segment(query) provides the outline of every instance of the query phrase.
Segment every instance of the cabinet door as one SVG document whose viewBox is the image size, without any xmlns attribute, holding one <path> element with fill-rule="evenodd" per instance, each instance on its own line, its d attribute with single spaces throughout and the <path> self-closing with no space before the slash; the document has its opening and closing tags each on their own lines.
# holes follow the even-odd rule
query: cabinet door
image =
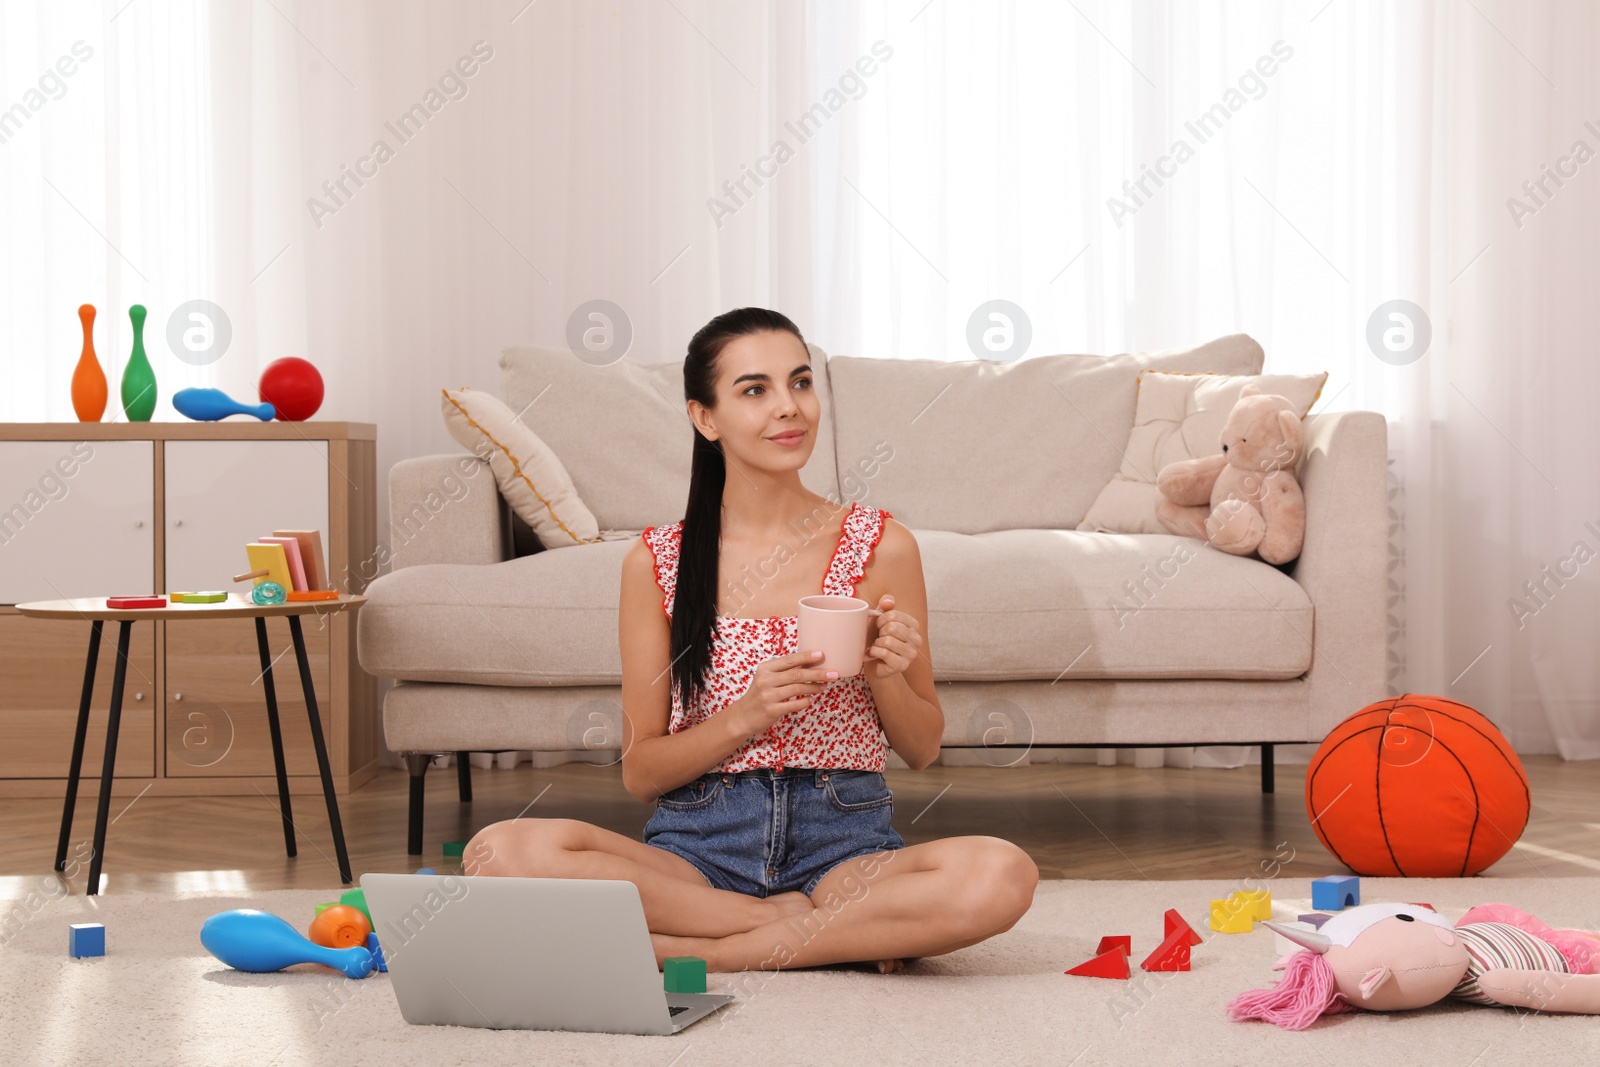
<svg viewBox="0 0 1600 1067">
<path fill-rule="evenodd" d="M 324 440 L 285 441 L 170 441 L 165 444 L 166 591 L 233 589 L 232 576 L 249 569 L 244 545 L 278 529 L 320 529 L 325 553 L 329 547 L 328 443 Z"/>
<path fill-rule="evenodd" d="M 166 691 L 164 738 L 168 778 L 234 776 L 271 776 L 275 774 L 255 625 L 252 619 L 196 620 L 166 622 Z M 286 619 L 268 619 L 267 626 L 273 679 L 289 775 L 314 776 L 318 773 L 301 682 Z M 324 734 L 330 747 L 345 743 L 331 731 L 330 617 L 307 616 L 301 620 Z"/>
<path fill-rule="evenodd" d="M 90 623 L 35 619 L 6 613 L 0 616 L 0 707 L 0 778 L 67 778 L 90 633 Z M 115 774 L 127 777 L 149 777 L 154 775 L 155 670 L 154 623 L 135 623 L 131 636 Z M 99 780 L 116 658 L 118 622 L 107 622 L 104 626 L 97 665 L 91 715 L 82 770 L 86 779 Z M 84 788 L 96 788 L 86 780 Z"/>
<path fill-rule="evenodd" d="M 0 603 L 155 592 L 153 540 L 154 504 L 153 443 L 148 441 L 0 441 Z"/>
</svg>

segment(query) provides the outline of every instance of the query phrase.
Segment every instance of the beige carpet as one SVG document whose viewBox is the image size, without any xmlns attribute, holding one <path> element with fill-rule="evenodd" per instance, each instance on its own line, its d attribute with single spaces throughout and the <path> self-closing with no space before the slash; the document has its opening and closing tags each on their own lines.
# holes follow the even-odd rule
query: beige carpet
<svg viewBox="0 0 1600 1067">
<path fill-rule="evenodd" d="M 249 896 L 193 895 L 172 899 L 130 895 L 5 901 L 0 909 L 0 1062 L 7 1064 L 405 1065 L 420 1064 L 808 1064 L 912 1065 L 949 1064 L 1188 1064 L 1449 1065 L 1576 1064 L 1600 1060 L 1600 1019 L 1533 1015 L 1455 1004 L 1411 1014 L 1331 1016 L 1303 1034 L 1226 1020 L 1222 1005 L 1239 990 L 1269 982 L 1274 937 L 1262 928 L 1249 935 L 1214 935 L 1202 927 L 1208 900 L 1231 887 L 1221 882 L 1058 882 L 1041 883 L 1032 911 L 1012 930 L 979 946 L 918 962 L 888 977 L 851 968 L 788 972 L 749 982 L 754 994 L 672 1038 L 411 1027 L 400 1018 L 386 974 L 355 983 L 314 967 L 263 976 L 230 971 L 203 951 L 197 933 L 205 916 L 230 907 L 259 907 L 301 924 L 332 891 L 278 891 Z M 1453 919 L 1475 903 L 1500 900 L 1523 907 L 1555 926 L 1591 926 L 1600 914 L 1600 878 L 1363 881 L 1365 899 L 1429 901 Z M 1194 950 L 1192 972 L 1125 982 L 1064 976 L 1061 971 L 1088 958 L 1101 934 L 1130 933 L 1139 960 L 1159 942 L 1162 911 L 1176 906 L 1208 939 Z M 66 956 L 67 925 L 98 920 L 107 926 L 108 956 L 76 961 Z M 1279 918 L 1310 910 L 1307 880 L 1281 878 L 1272 883 Z M 712 975 L 711 991 L 735 991 L 733 975 Z"/>
</svg>

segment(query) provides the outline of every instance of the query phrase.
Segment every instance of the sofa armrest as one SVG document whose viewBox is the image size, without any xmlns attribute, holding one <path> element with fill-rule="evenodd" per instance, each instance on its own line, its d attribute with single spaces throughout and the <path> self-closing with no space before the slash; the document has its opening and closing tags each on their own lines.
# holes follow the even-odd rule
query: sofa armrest
<svg viewBox="0 0 1600 1067">
<path fill-rule="evenodd" d="M 1309 724 L 1318 737 L 1327 734 L 1340 720 L 1387 694 L 1389 522 L 1386 419 L 1377 412 L 1357 411 L 1316 415 L 1305 420 L 1305 457 L 1300 474 L 1306 505 L 1305 543 L 1292 575 L 1313 602 L 1312 665 L 1305 678 L 1312 686 Z"/>
<path fill-rule="evenodd" d="M 396 462 L 390 473 L 390 561 L 394 569 L 432 563 L 488 564 L 504 561 L 510 554 L 509 516 L 488 463 L 474 455 L 465 453 L 414 458 Z"/>
</svg>

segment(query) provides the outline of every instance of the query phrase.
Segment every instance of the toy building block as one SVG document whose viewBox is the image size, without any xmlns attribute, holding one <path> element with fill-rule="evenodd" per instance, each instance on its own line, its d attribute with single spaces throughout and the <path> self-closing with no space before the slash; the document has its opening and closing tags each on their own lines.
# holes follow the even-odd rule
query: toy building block
<svg viewBox="0 0 1600 1067">
<path fill-rule="evenodd" d="M 379 972 L 387 972 L 386 961 L 381 949 L 376 933 L 369 933 L 366 942 L 367 949 L 371 952 L 375 968 Z"/>
<path fill-rule="evenodd" d="M 344 891 L 341 895 L 339 903 L 345 905 L 356 908 L 366 917 L 369 925 L 373 925 L 371 914 L 364 897 L 364 890 L 356 888 Z"/>
<path fill-rule="evenodd" d="M 673 957 L 664 959 L 664 990 L 669 993 L 706 993 L 706 963 L 704 959 L 693 957 Z"/>
<path fill-rule="evenodd" d="M 1430 911 L 1438 911 L 1432 904 L 1423 902 L 1407 902 L 1414 906 L 1426 909 Z"/>
<path fill-rule="evenodd" d="M 1251 918 L 1256 921 L 1266 921 L 1272 919 L 1272 904 L 1270 891 L 1264 890 L 1241 890 L 1231 893 L 1229 897 L 1251 902 Z"/>
<path fill-rule="evenodd" d="M 304 590 L 302 591 L 288 591 L 287 596 L 287 603 L 334 601 L 341 597 L 337 590 Z"/>
<path fill-rule="evenodd" d="M 1314 929 L 1320 929 L 1320 926 L 1332 917 L 1328 914 L 1317 912 L 1298 915 L 1296 921 L 1308 924 Z"/>
<path fill-rule="evenodd" d="M 1347 907 L 1354 907 L 1360 904 L 1359 878 L 1353 876 L 1326 876 L 1312 880 L 1312 903 L 1314 909 L 1328 911 L 1339 911 Z"/>
<path fill-rule="evenodd" d="M 105 955 L 105 927 L 99 923 L 69 924 L 69 953 L 73 958 L 100 957 Z"/>
<path fill-rule="evenodd" d="M 1164 914 L 1164 938 L 1169 939 L 1180 929 L 1185 933 L 1189 945 L 1200 945 L 1203 939 L 1182 917 L 1176 909 L 1168 909 Z"/>
<path fill-rule="evenodd" d="M 116 610 L 157 608 L 164 608 L 168 606 L 168 601 L 166 597 L 153 595 L 128 595 L 126 596 L 107 596 L 106 602 L 107 609 Z"/>
<path fill-rule="evenodd" d="M 1190 936 L 1198 936 L 1185 924 L 1181 929 L 1175 929 L 1141 964 L 1142 969 L 1149 971 L 1190 971 Z"/>
<path fill-rule="evenodd" d="M 1108 935 L 1102 937 L 1096 950 L 1097 957 L 1115 949 L 1120 949 L 1126 955 L 1131 956 L 1131 935 Z"/>
<path fill-rule="evenodd" d="M 273 537 L 292 537 L 300 543 L 300 553 L 308 590 L 324 590 L 332 587 L 324 563 L 320 530 L 275 530 Z"/>
<path fill-rule="evenodd" d="M 1250 933 L 1253 929 L 1252 907 L 1249 902 L 1240 900 L 1237 896 L 1231 896 L 1225 899 L 1214 899 L 1210 901 L 1211 909 L 1209 927 L 1214 931 L 1233 934 L 1242 933 Z"/>
<path fill-rule="evenodd" d="M 414 874 L 421 875 L 437 876 L 437 872 L 433 869 L 429 867 L 421 867 Z"/>
<path fill-rule="evenodd" d="M 447 857 L 451 857 L 460 858 L 464 856 L 464 851 L 467 841 L 450 841 L 443 844 L 443 854 Z"/>
<path fill-rule="evenodd" d="M 320 916 L 323 911 L 340 903 L 336 901 L 331 902 L 319 903 L 315 905 L 314 916 Z"/>
<path fill-rule="evenodd" d="M 281 544 L 256 542 L 249 542 L 245 547 L 251 573 L 258 576 L 264 571 L 264 579 L 281 585 L 286 591 L 294 587 L 285 549 Z M 256 584 L 260 584 L 259 577 Z"/>
<path fill-rule="evenodd" d="M 224 591 L 200 591 L 182 593 L 182 603 L 195 604 L 222 603 L 228 599 L 228 593 Z M 178 594 L 171 594 L 168 599 L 174 596 Z"/>
<path fill-rule="evenodd" d="M 304 591 L 308 589 L 307 578 L 302 564 L 300 544 L 297 539 L 290 537 L 273 537 L 259 537 L 259 542 L 265 544 L 279 544 L 283 546 L 292 584 L 292 590 Z"/>
<path fill-rule="evenodd" d="M 1129 979 L 1130 973 L 1127 952 L 1120 944 L 1063 973 L 1071 975 L 1124 980 Z"/>
</svg>

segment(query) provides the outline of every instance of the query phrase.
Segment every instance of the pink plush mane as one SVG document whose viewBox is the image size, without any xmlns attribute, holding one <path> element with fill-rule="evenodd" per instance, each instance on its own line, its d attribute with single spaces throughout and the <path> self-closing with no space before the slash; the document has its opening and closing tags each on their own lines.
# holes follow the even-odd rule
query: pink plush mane
<svg viewBox="0 0 1600 1067">
<path fill-rule="evenodd" d="M 1272 988 L 1246 991 L 1228 1003 L 1226 1009 L 1233 1020 L 1263 1019 L 1290 1030 L 1304 1030 L 1323 1015 L 1356 1010 L 1337 990 L 1331 968 L 1322 955 L 1309 951 L 1299 951 L 1289 957 L 1283 978 Z"/>
</svg>

